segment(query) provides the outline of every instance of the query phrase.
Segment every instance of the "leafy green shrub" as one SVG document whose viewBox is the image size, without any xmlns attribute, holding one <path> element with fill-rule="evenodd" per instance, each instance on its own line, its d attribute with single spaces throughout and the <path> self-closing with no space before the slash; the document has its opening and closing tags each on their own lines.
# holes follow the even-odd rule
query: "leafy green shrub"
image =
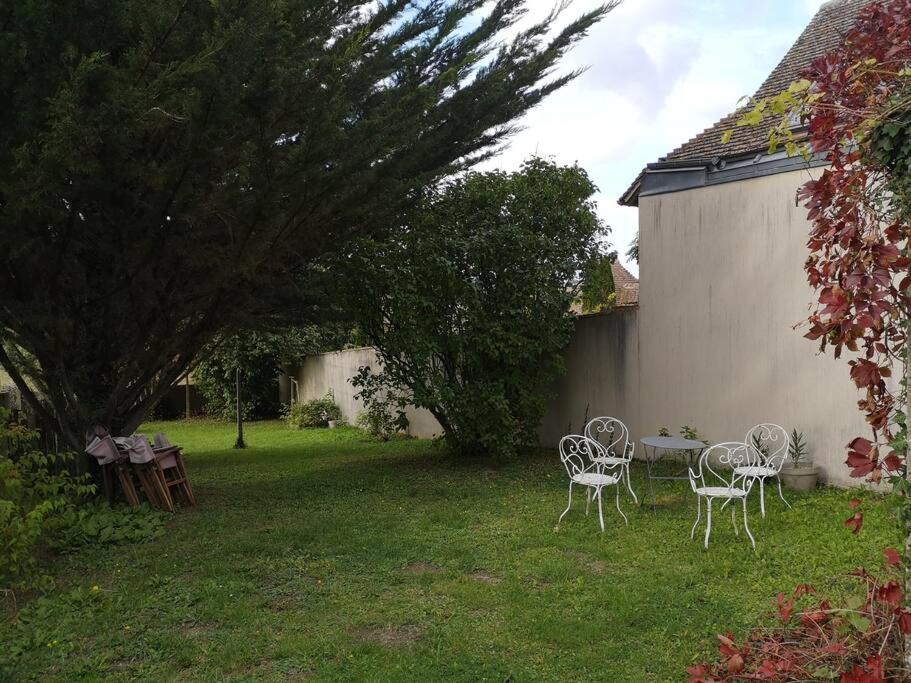
<svg viewBox="0 0 911 683">
<path fill-rule="evenodd" d="M 320 427 L 327 427 L 330 420 L 338 422 L 342 421 L 342 415 L 341 410 L 335 402 L 333 393 L 331 389 L 323 398 L 292 404 L 288 410 L 287 421 L 290 427 L 298 429 Z"/>
<path fill-rule="evenodd" d="M 605 227 L 599 220 L 592 197 L 597 189 L 583 170 L 533 158 L 517 172 L 468 173 L 451 182 L 430 187 L 405 224 L 380 241 L 362 241 L 334 265 L 342 302 L 380 355 L 381 373 L 355 377 L 355 387 L 382 384 L 385 388 L 407 390 L 411 403 L 432 413 L 442 427 L 446 440 L 463 454 L 508 456 L 532 441 L 552 394 L 553 382 L 564 370 L 562 351 L 570 340 L 576 319 L 570 309 L 580 290 L 579 274 L 588 263 L 603 261 Z M 608 288 L 602 277 L 599 296 Z"/>
<path fill-rule="evenodd" d="M 808 447 L 804 433 L 800 431 L 795 427 L 792 432 L 788 451 L 788 455 L 792 467 L 799 468 L 813 465 L 809 462 L 808 455 Z"/>
<path fill-rule="evenodd" d="M 77 456 L 71 453 L 51 454 L 35 449 L 38 433 L 12 420 L 10 411 L 0 408 L 0 588 L 25 589 L 50 587 L 50 579 L 39 567 L 37 558 L 43 547 L 63 551 L 92 543 L 113 543 L 142 540 L 160 534 L 163 524 L 163 515 L 146 508 L 135 513 L 124 507 L 113 508 L 92 498 L 96 488 L 87 474 L 75 475 L 69 471 Z"/>
<path fill-rule="evenodd" d="M 405 400 L 395 392 L 387 391 L 372 394 L 367 387 L 373 388 L 373 385 L 361 385 L 365 388 L 357 395 L 364 401 L 365 408 L 358 416 L 356 424 L 371 436 L 380 440 L 387 441 L 394 436 L 407 430 L 409 422 L 405 412 Z M 361 372 L 366 369 L 362 367 Z"/>
<path fill-rule="evenodd" d="M 295 363 L 306 356 L 330 350 L 337 350 L 359 342 L 357 332 L 349 325 L 335 322 L 323 324 L 289 328 L 278 332 L 247 331 L 218 337 L 199 353 L 199 362 L 193 372 L 193 377 L 204 399 L 206 412 L 215 418 L 233 420 L 236 413 L 236 371 L 241 370 L 241 410 L 244 420 L 272 418 L 280 414 L 278 387 L 278 377 L 282 365 Z"/>
</svg>

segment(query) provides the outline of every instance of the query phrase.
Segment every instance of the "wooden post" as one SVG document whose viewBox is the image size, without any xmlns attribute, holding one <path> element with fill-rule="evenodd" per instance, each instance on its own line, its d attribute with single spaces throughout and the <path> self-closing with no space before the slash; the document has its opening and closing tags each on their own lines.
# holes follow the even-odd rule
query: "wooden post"
<svg viewBox="0 0 911 683">
<path fill-rule="evenodd" d="M 190 388 L 190 384 L 189 379 L 190 373 L 188 369 L 185 379 L 185 417 L 188 421 L 191 417 L 191 409 Z"/>
</svg>

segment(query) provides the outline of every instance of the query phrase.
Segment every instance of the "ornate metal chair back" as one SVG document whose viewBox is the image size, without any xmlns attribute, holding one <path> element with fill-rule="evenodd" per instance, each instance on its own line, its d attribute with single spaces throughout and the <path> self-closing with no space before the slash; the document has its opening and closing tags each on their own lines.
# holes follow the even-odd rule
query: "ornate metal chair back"
<svg viewBox="0 0 911 683">
<path fill-rule="evenodd" d="M 597 448 L 589 438 L 583 435 L 567 435 L 562 438 L 559 445 L 560 457 L 570 479 L 587 472 L 592 467 L 592 458 L 596 456 Z"/>
<path fill-rule="evenodd" d="M 788 454 L 790 441 L 787 431 L 779 425 L 771 423 L 763 423 L 753 427 L 746 433 L 745 443 L 758 451 L 763 464 L 776 470 L 780 471 Z"/>
<path fill-rule="evenodd" d="M 734 442 L 725 442 L 708 447 L 700 457 L 697 464 L 697 470 L 689 469 L 689 479 L 694 493 L 697 488 L 712 487 L 734 488 L 742 484 L 748 491 L 752 484 L 752 479 L 736 473 L 734 468 L 743 467 L 751 467 L 761 464 L 760 456 L 756 449 L 744 443 Z"/>
<path fill-rule="evenodd" d="M 595 418 L 586 425 L 584 431 L 585 436 L 595 443 L 605 456 L 628 459 L 632 457 L 632 450 L 629 438 L 629 431 L 625 424 L 619 419 L 605 416 Z"/>
</svg>

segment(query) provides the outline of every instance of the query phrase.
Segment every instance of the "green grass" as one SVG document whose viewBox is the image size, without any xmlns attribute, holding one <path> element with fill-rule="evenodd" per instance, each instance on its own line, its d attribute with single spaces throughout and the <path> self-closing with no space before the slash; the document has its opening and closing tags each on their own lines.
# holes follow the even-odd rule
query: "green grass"
<svg viewBox="0 0 911 683">
<path fill-rule="evenodd" d="M 184 447 L 199 506 L 173 516 L 163 537 L 143 544 L 89 550 L 55 559 L 56 592 L 24 605 L 0 625 L 0 654 L 23 650 L 13 661 L 15 680 L 209 680 L 504 681 L 578 680 L 663 681 L 684 679 L 685 666 L 715 653 L 715 634 L 729 629 L 740 634 L 769 611 L 774 595 L 804 581 L 822 585 L 858 565 L 881 566 L 881 547 L 895 543 L 885 505 L 873 494 L 821 489 L 807 496 L 790 495 L 792 511 L 771 495 L 765 521 L 754 504 L 749 519 L 759 547 L 752 553 L 744 536 L 734 537 L 728 514 L 718 516 L 709 551 L 688 537 L 695 513 L 693 499 L 684 495 L 685 482 L 661 483 L 662 500 L 671 502 L 655 511 L 621 500 L 631 523 L 625 527 L 612 505 L 605 507 L 606 534 L 599 534 L 596 514 L 585 518 L 582 495 L 557 532 L 553 526 L 565 505 L 565 476 L 554 452 L 542 452 L 506 464 L 458 460 L 424 441 L 370 442 L 354 429 L 291 431 L 275 422 L 247 426 L 248 450 L 232 451 L 232 427 L 211 422 L 145 425 L 145 433 L 161 430 Z M 866 499 L 865 531 L 854 537 L 842 527 L 850 497 Z M 644 494 L 643 471 L 637 468 L 634 484 Z"/>
</svg>

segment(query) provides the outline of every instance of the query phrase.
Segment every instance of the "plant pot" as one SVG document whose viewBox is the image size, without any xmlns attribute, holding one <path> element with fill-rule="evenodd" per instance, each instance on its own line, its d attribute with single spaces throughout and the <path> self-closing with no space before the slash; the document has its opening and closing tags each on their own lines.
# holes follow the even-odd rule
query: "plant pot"
<svg viewBox="0 0 911 683">
<path fill-rule="evenodd" d="M 790 490 L 804 492 L 813 490 L 817 486 L 818 470 L 814 464 L 800 467 L 783 467 L 779 475 L 784 486 Z"/>
<path fill-rule="evenodd" d="M 331 429 L 335 429 L 338 423 L 334 420 L 329 420 L 328 423 L 328 428 Z"/>
</svg>

